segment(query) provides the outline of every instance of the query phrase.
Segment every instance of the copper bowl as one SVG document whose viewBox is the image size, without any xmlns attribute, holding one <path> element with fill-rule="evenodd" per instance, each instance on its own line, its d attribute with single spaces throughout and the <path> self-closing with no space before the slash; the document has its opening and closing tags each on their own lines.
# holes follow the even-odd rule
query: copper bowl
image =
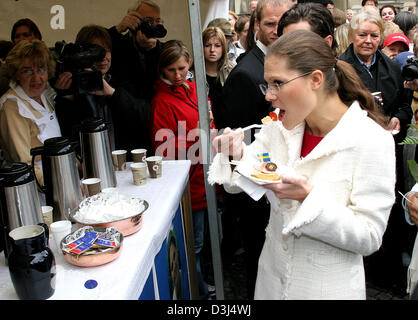
<svg viewBox="0 0 418 320">
<path fill-rule="evenodd" d="M 82 254 L 77 256 L 71 253 L 68 253 L 62 250 L 64 244 L 67 237 L 71 235 L 72 233 L 62 238 L 60 245 L 61 251 L 63 254 L 65 260 L 69 263 L 76 266 L 83 267 L 91 267 L 103 265 L 108 263 L 116 259 L 120 254 L 122 250 L 123 244 L 123 234 L 120 235 L 120 244 L 116 247 L 108 251 L 91 255 L 84 255 Z M 98 232 L 103 232 L 107 229 L 103 227 L 94 227 L 94 230 Z"/>
<path fill-rule="evenodd" d="M 147 201 L 143 200 L 144 206 L 143 211 L 130 217 L 103 223 L 94 223 L 96 224 L 89 223 L 85 223 L 81 222 L 74 218 L 75 211 L 71 216 L 71 220 L 73 220 L 77 225 L 80 228 L 84 226 L 101 227 L 115 227 L 122 233 L 124 237 L 128 236 L 137 232 L 141 229 L 142 225 L 142 214 L 148 209 L 149 205 Z"/>
</svg>

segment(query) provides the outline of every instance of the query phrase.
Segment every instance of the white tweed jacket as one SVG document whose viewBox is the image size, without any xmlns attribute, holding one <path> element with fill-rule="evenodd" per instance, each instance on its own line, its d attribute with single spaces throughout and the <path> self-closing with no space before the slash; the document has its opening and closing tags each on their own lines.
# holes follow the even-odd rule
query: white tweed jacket
<svg viewBox="0 0 418 320">
<path fill-rule="evenodd" d="M 306 176 L 313 186 L 312 191 L 303 202 L 281 199 L 278 207 L 271 209 L 270 219 L 266 231 L 266 240 L 260 257 L 255 294 L 256 299 L 366 299 L 363 257 L 372 254 L 380 247 L 391 209 L 395 199 L 395 148 L 393 136 L 377 124 L 354 102 L 347 111 L 333 130 L 328 133 L 309 155 L 301 160 L 300 155 L 305 122 L 289 131 L 284 128 L 280 122 L 269 122 L 256 136 L 256 140 L 249 146 L 245 147 L 242 161 L 257 163 L 256 154 L 268 152 L 273 162 L 293 168 L 297 174 Z M 209 183 L 222 183 L 228 192 L 234 192 L 234 181 L 240 174 L 232 172 L 226 156 L 217 153 L 209 170 Z M 255 211 L 254 219 L 258 218 Z"/>
</svg>

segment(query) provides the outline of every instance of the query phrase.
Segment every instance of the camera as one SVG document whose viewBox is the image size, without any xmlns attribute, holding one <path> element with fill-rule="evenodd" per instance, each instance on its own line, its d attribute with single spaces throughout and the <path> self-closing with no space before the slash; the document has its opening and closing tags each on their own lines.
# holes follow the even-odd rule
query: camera
<svg viewBox="0 0 418 320">
<path fill-rule="evenodd" d="M 104 59 L 106 52 L 104 48 L 98 45 L 92 44 L 82 44 L 67 43 L 64 41 L 59 41 L 55 43 L 53 51 L 57 63 L 56 72 L 56 78 L 62 73 L 67 71 L 72 73 L 72 83 L 71 88 L 60 93 L 63 95 L 72 94 L 82 94 L 103 89 L 102 73 L 94 68 L 93 64 Z M 84 69 L 93 69 L 89 71 Z"/>
<path fill-rule="evenodd" d="M 148 38 L 162 38 L 166 36 L 167 32 L 167 31 L 162 24 L 158 24 L 154 27 L 150 22 L 143 20 L 136 30 L 135 32 L 140 31 Z"/>
<path fill-rule="evenodd" d="M 406 81 L 411 81 L 417 79 L 418 79 L 418 58 L 412 56 L 408 58 L 406 64 L 403 66 L 402 71 L 402 75 Z"/>
</svg>

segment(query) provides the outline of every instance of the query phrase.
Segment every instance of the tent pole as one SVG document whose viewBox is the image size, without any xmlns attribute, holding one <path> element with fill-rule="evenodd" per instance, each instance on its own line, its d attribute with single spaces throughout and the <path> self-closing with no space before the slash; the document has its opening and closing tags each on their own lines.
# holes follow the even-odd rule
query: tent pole
<svg viewBox="0 0 418 320">
<path fill-rule="evenodd" d="M 220 245 L 220 238 L 219 233 L 218 218 L 215 187 L 208 184 L 207 174 L 212 157 L 211 153 L 212 149 L 211 145 L 209 119 L 209 104 L 207 99 L 206 84 L 205 67 L 202 40 L 202 36 L 199 1 L 197 0 L 188 0 L 189 12 L 195 71 L 199 111 L 199 119 L 201 131 L 200 142 L 201 146 L 200 151 L 201 151 L 204 170 L 205 185 L 208 210 L 208 216 L 210 235 L 214 275 L 216 290 L 216 300 L 224 300 L 223 272 Z"/>
</svg>

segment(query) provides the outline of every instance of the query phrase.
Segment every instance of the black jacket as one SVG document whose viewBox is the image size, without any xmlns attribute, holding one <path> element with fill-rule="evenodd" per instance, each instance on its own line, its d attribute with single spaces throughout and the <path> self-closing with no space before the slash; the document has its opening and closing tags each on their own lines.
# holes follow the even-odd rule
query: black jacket
<svg viewBox="0 0 418 320">
<path fill-rule="evenodd" d="M 116 81 L 121 81 L 128 80 L 128 82 L 136 88 L 135 96 L 146 99 L 150 101 L 154 94 L 154 85 L 158 77 L 157 69 L 159 56 L 160 54 L 161 42 L 157 41 L 157 46 L 149 51 L 141 51 L 138 47 L 134 38 L 129 32 L 123 35 L 118 32 L 114 26 L 107 30 L 112 38 L 112 64 L 110 72 Z"/>
<path fill-rule="evenodd" d="M 385 114 L 391 118 L 396 117 L 401 121 L 401 133 L 398 135 L 397 140 L 403 139 L 406 134 L 407 126 L 411 121 L 412 117 L 412 111 L 411 107 L 412 99 L 412 91 L 404 88 L 400 69 L 398 65 L 378 49 L 376 53 L 376 62 L 371 68 L 372 77 L 366 69 L 361 65 L 354 53 L 353 44 L 350 44 L 346 51 L 338 58 L 351 64 L 367 88 L 372 92 L 380 91 L 382 94 L 383 104 L 382 109 Z"/>
<path fill-rule="evenodd" d="M 264 96 L 259 88 L 259 84 L 266 83 L 264 79 L 264 53 L 256 45 L 252 50 L 248 52 L 234 68 L 229 75 L 224 85 L 222 98 L 221 109 L 219 112 L 220 119 L 216 120 L 217 128 L 219 129 L 227 127 L 236 128 L 245 126 L 257 123 L 261 124 L 261 119 L 265 116 L 272 110 L 271 103 L 266 101 Z"/>
<path fill-rule="evenodd" d="M 114 137 L 114 149 L 122 149 L 128 151 L 128 160 L 130 160 L 130 150 L 136 148 L 146 148 L 151 155 L 152 151 L 149 130 L 150 106 L 148 101 L 134 97 L 126 87 L 120 85 L 116 85 L 109 80 L 110 85 L 115 88 L 114 94 L 109 97 L 89 95 L 94 102 L 94 106 L 90 105 L 85 95 L 75 96 L 73 101 L 58 95 L 55 100 L 56 104 L 55 109 L 60 126 L 62 135 L 71 138 L 71 140 L 79 142 L 79 133 L 81 126 L 81 122 L 88 117 L 98 116 L 103 118 L 111 124 L 111 133 Z"/>
</svg>

